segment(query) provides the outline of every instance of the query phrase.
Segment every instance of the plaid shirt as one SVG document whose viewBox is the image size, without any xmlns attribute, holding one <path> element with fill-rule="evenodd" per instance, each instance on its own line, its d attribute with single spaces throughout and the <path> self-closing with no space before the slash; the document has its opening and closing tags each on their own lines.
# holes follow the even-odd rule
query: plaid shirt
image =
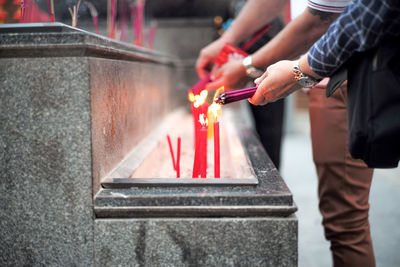
<svg viewBox="0 0 400 267">
<path fill-rule="evenodd" d="M 392 35 L 396 36 L 400 35 L 400 0 L 358 0 L 349 4 L 343 13 L 330 27 L 326 34 L 311 47 L 308 54 L 308 62 L 312 70 L 319 75 L 323 77 L 327 77 L 333 73 L 339 66 L 352 56 L 354 52 L 360 52 L 365 51 L 378 45 L 383 38 L 388 35 Z"/>
</svg>

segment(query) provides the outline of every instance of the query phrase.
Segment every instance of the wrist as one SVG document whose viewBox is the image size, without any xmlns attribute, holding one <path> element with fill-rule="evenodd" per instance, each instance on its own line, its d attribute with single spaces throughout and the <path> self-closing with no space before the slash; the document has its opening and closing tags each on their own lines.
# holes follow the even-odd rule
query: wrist
<svg viewBox="0 0 400 267">
<path fill-rule="evenodd" d="M 310 88 L 314 86 L 320 82 L 322 80 L 319 78 L 317 78 L 303 71 L 304 70 L 300 67 L 301 59 L 296 61 L 295 60 L 293 67 L 293 72 L 295 81 L 302 87 L 306 88 Z"/>
<path fill-rule="evenodd" d="M 246 71 L 247 76 L 254 79 L 260 77 L 263 73 L 263 71 L 254 67 L 252 61 L 252 56 L 250 55 L 248 56 L 242 60 L 242 64 Z"/>
<path fill-rule="evenodd" d="M 323 77 L 320 76 L 313 71 L 309 65 L 308 62 L 307 57 L 308 59 L 308 54 L 304 55 L 306 56 L 301 57 L 298 61 L 298 65 L 300 70 L 306 75 L 317 80 L 321 80 Z"/>
<path fill-rule="evenodd" d="M 233 34 L 228 31 L 224 33 L 220 38 L 221 41 L 225 44 L 225 43 L 229 43 L 233 45 L 236 45 L 241 41 L 237 39 L 239 38 L 236 38 Z"/>
</svg>

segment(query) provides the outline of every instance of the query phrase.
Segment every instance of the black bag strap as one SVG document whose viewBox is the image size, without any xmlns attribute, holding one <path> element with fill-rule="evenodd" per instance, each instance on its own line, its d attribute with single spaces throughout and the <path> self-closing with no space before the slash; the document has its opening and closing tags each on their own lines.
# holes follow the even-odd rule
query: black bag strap
<svg viewBox="0 0 400 267">
<path fill-rule="evenodd" d="M 330 97 L 347 79 L 348 75 L 347 67 L 346 64 L 344 64 L 334 72 L 335 73 L 331 76 L 326 89 L 326 97 Z"/>
</svg>

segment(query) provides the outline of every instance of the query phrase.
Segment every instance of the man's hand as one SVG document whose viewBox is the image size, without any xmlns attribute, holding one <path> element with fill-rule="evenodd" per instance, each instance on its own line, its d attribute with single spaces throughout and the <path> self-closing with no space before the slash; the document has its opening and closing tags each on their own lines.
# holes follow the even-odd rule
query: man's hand
<svg viewBox="0 0 400 267">
<path fill-rule="evenodd" d="M 248 101 L 254 105 L 264 105 L 270 102 L 274 102 L 289 95 L 302 87 L 298 84 L 294 77 L 293 68 L 295 61 L 283 60 L 285 61 L 280 61 L 268 67 L 265 73 L 261 77 L 256 79 L 255 82 L 258 87 L 256 92 L 253 97 Z"/>
<path fill-rule="evenodd" d="M 225 92 L 230 90 L 239 88 L 244 86 L 249 80 L 246 74 L 246 70 L 242 63 L 242 59 L 230 59 L 227 63 L 222 66 L 218 68 L 214 69 L 211 75 L 212 82 L 207 84 L 207 89 L 215 89 L 224 86 Z"/>
<path fill-rule="evenodd" d="M 201 49 L 200 54 L 196 62 L 196 69 L 199 76 L 202 79 L 208 75 L 210 71 L 209 72 L 212 63 L 213 65 L 213 61 L 217 56 L 225 44 L 227 42 L 221 38 L 220 38 Z"/>
</svg>

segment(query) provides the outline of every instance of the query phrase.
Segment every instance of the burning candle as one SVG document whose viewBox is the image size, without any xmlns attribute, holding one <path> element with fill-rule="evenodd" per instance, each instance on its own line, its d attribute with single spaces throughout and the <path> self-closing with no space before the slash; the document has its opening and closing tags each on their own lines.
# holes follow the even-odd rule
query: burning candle
<svg viewBox="0 0 400 267">
<path fill-rule="evenodd" d="M 194 160 L 193 169 L 193 173 L 192 177 L 194 178 L 198 178 L 199 176 L 206 179 L 207 165 L 207 126 L 208 122 L 206 117 L 203 113 L 199 115 L 200 129 L 199 127 L 198 137 L 196 140 L 196 144 Z"/>
<path fill-rule="evenodd" d="M 209 104 L 205 101 L 208 95 L 208 91 L 207 90 L 203 90 L 198 94 L 193 94 L 193 96 L 192 97 L 189 93 L 189 101 L 191 98 L 194 99 L 193 103 L 192 112 L 194 120 L 194 137 L 196 141 L 199 137 L 200 124 L 199 115 L 202 114 L 206 114 L 208 109 Z"/>
<path fill-rule="evenodd" d="M 209 106 L 208 109 L 207 115 L 208 119 L 208 137 L 209 139 L 213 137 L 214 132 L 213 128 L 214 122 L 216 119 L 220 114 L 221 110 L 220 105 L 214 102 L 214 103 Z M 214 99 L 222 92 L 224 91 L 224 87 L 220 87 L 220 88 L 216 90 L 214 95 Z"/>
<path fill-rule="evenodd" d="M 200 164 L 200 174 L 201 178 L 206 178 L 207 174 L 207 135 L 208 131 L 207 127 L 208 125 L 208 121 L 204 113 L 200 114 L 200 124 L 201 122 L 200 134 L 199 139 L 200 139 L 199 143 L 200 153 L 199 166 Z"/>
<path fill-rule="evenodd" d="M 214 143 L 214 177 L 216 178 L 220 178 L 220 144 L 219 123 L 218 119 L 219 115 L 218 113 L 219 113 L 221 109 L 220 105 L 213 103 L 209 108 L 209 112 L 213 113 L 212 117 L 213 117 L 214 121 L 213 123 Z"/>
</svg>

